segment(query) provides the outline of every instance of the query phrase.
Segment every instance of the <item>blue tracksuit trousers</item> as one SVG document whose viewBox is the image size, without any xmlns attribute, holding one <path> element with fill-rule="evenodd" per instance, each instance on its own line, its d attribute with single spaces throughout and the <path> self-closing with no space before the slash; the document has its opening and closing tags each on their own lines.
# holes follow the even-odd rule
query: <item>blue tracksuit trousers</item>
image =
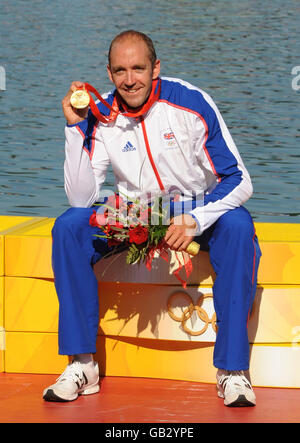
<svg viewBox="0 0 300 443">
<path fill-rule="evenodd" d="M 218 331 L 214 351 L 214 366 L 221 369 L 234 370 L 245 370 L 249 368 L 249 345 L 247 325 L 256 290 L 258 264 L 261 254 L 252 219 L 248 211 L 243 206 L 229 211 L 219 218 L 216 223 L 195 240 L 199 242 L 202 249 L 209 251 L 211 263 L 216 273 L 216 277 L 213 288 L 214 304 L 217 317 Z M 53 254 L 52 259 L 56 289 L 59 301 L 59 354 L 72 355 L 82 353 L 95 353 L 99 319 L 98 286 L 92 267 L 98 260 L 110 251 L 106 241 L 93 236 L 101 231 L 89 225 L 89 220 L 94 208 L 71 208 L 56 219 L 52 232 L 53 238 Z"/>
</svg>

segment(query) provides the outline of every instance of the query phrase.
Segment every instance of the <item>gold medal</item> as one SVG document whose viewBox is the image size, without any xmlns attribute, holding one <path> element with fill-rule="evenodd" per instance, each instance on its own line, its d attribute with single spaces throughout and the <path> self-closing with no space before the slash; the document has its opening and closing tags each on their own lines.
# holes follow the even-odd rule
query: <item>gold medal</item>
<svg viewBox="0 0 300 443">
<path fill-rule="evenodd" d="M 196 256 L 198 253 L 200 249 L 200 245 L 197 242 L 193 241 L 188 245 L 188 246 L 186 250 L 186 252 L 190 254 L 191 255 Z"/>
<path fill-rule="evenodd" d="M 77 109 L 83 109 L 87 107 L 89 105 L 90 101 L 90 97 L 87 91 L 83 89 L 79 89 L 72 93 L 70 100 L 72 106 Z"/>
</svg>

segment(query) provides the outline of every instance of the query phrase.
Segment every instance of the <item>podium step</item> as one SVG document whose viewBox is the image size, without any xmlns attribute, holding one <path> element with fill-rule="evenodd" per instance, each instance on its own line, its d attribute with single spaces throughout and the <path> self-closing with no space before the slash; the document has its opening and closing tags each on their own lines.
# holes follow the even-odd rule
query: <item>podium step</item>
<svg viewBox="0 0 300 443">
<path fill-rule="evenodd" d="M 99 281 L 100 317 L 97 356 L 102 375 L 113 376 L 158 378 L 210 383 L 215 383 L 215 369 L 212 365 L 212 355 L 216 333 L 215 315 L 213 307 L 212 288 L 215 277 L 207 253 L 202 252 L 192 259 L 193 271 L 187 288 L 183 290 L 176 278 L 168 273 L 168 266 L 164 260 L 155 260 L 151 273 L 144 267 L 126 266 L 124 254 L 100 261 L 94 268 Z M 0 372 L 60 374 L 68 361 L 67 357 L 57 355 L 58 307 L 51 265 L 51 232 L 55 219 L 41 218 L 0 216 Z M 300 346 L 300 224 L 283 224 L 255 223 L 262 251 L 255 302 L 249 324 L 249 338 L 251 346 L 250 372 L 253 385 L 260 386 L 299 388 Z"/>
</svg>

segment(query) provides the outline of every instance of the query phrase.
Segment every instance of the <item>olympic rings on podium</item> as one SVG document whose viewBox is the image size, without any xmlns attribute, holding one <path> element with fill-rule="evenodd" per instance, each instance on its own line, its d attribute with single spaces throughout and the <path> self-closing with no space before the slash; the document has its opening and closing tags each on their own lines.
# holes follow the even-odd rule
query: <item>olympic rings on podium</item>
<svg viewBox="0 0 300 443">
<path fill-rule="evenodd" d="M 167 307 L 169 316 L 174 320 L 181 323 L 182 329 L 188 334 L 192 336 L 199 336 L 205 333 L 210 323 L 215 333 L 217 331 L 217 327 L 216 322 L 217 320 L 215 311 L 210 319 L 209 316 L 205 309 L 201 307 L 201 306 L 206 298 L 211 298 L 214 296 L 211 294 L 201 294 L 197 301 L 195 305 L 190 295 L 183 291 L 177 291 L 169 297 L 167 303 Z M 178 296 L 182 298 L 187 301 L 188 305 L 182 312 L 181 317 L 175 314 L 172 309 L 172 303 L 175 297 L 179 297 Z M 189 328 L 186 323 L 191 317 L 194 311 L 196 311 L 200 320 L 204 323 L 203 328 L 198 331 L 194 331 Z"/>
</svg>

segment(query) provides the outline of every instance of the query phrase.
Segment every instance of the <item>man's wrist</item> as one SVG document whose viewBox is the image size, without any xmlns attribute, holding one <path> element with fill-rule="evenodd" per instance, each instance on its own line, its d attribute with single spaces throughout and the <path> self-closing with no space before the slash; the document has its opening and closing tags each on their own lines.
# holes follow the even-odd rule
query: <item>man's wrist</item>
<svg viewBox="0 0 300 443">
<path fill-rule="evenodd" d="M 66 122 L 66 126 L 68 127 L 72 127 L 77 126 L 86 119 L 81 118 L 80 120 L 76 121 L 72 121 L 72 122 L 67 120 Z"/>
<path fill-rule="evenodd" d="M 196 222 L 195 233 L 194 235 L 196 236 L 201 234 L 201 226 L 198 220 L 194 214 L 190 212 L 189 215 L 191 215 L 195 221 Z"/>
</svg>

